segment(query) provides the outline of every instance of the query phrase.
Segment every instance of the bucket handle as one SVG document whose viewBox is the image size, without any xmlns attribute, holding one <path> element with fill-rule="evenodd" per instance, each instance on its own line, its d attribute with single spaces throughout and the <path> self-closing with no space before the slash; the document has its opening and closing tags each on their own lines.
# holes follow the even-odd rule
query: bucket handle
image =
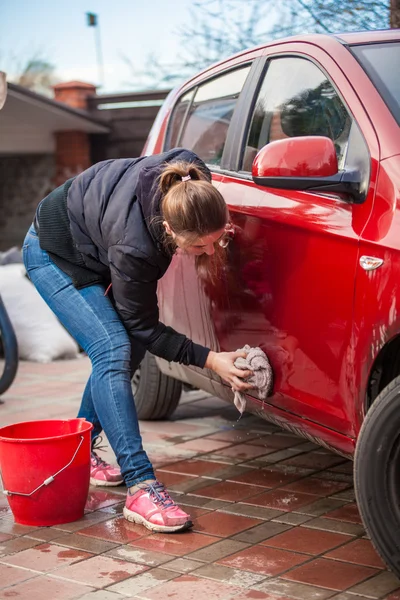
<svg viewBox="0 0 400 600">
<path fill-rule="evenodd" d="M 78 446 L 72 458 L 67 465 L 62 468 L 53 475 L 44 480 L 45 481 L 36 488 L 36 489 L 29 493 L 24 493 L 6 490 L 4 488 L 3 493 L 7 496 L 17 495 L 21 496 L 30 497 L 40 489 L 45 486 L 49 485 L 50 483 L 54 481 L 55 477 L 71 465 L 75 458 L 84 440 L 84 436 L 80 436 L 81 438 Z M 0 480 L 1 478 L 1 472 L 0 474 Z"/>
</svg>

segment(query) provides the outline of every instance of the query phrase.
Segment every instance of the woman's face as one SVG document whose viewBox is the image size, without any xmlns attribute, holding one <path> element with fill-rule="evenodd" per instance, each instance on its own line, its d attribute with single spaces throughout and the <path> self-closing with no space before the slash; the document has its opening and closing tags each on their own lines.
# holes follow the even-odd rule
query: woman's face
<svg viewBox="0 0 400 600">
<path fill-rule="evenodd" d="M 190 255 L 199 256 L 204 254 L 211 255 L 215 253 L 215 244 L 219 243 L 223 239 L 226 234 L 226 226 L 214 232 L 198 238 L 194 241 L 192 240 L 188 244 L 188 240 L 183 236 L 178 235 L 173 232 L 166 221 L 164 221 L 164 226 L 168 235 L 172 236 L 176 245 L 181 252 Z"/>
<path fill-rule="evenodd" d="M 213 255 L 215 251 L 215 246 L 225 235 L 226 231 L 225 227 L 207 235 L 200 237 L 189 245 L 187 243 L 184 236 L 175 236 L 174 240 L 176 244 L 185 254 L 199 256 L 204 254 Z"/>
</svg>

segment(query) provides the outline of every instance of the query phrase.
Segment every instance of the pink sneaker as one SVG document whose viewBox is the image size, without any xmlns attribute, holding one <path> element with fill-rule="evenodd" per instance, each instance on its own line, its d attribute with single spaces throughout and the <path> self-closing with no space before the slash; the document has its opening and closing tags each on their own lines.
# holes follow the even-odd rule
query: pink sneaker
<svg viewBox="0 0 400 600">
<path fill-rule="evenodd" d="M 156 481 L 152 483 L 143 484 L 142 488 L 133 494 L 128 491 L 126 502 L 123 512 L 124 517 L 128 520 L 142 525 L 155 532 L 176 532 L 190 528 L 192 524 L 190 516 L 183 511 L 178 506 L 169 495 L 162 483 Z"/>
<path fill-rule="evenodd" d="M 96 440 L 95 444 L 92 445 L 91 458 L 90 484 L 96 486 L 120 486 L 124 481 L 120 470 L 118 467 L 114 467 L 99 457 L 95 451 L 103 448 L 97 443 L 97 441 L 101 443 L 102 439 L 99 435 Z"/>
</svg>

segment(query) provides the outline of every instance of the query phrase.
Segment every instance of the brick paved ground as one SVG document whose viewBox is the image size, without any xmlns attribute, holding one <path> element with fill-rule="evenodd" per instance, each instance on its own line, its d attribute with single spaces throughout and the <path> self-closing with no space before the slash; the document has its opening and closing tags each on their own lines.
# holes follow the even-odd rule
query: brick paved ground
<svg viewBox="0 0 400 600">
<path fill-rule="evenodd" d="M 142 422 L 145 446 L 158 470 L 158 477 L 168 485 L 175 498 L 194 518 L 193 532 L 172 535 L 154 534 L 121 518 L 125 488 L 90 489 L 85 518 L 78 522 L 47 528 L 26 527 L 14 523 L 5 497 L 0 498 L 0 598 L 115 600 L 126 598 L 189 600 L 326 600 L 400 599 L 400 581 L 387 571 L 365 535 L 354 500 L 350 462 L 251 416 L 246 416 L 237 423 L 237 413 L 232 407 L 196 391 L 185 394 L 172 422 Z M 22 362 L 15 385 L 1 398 L 6 402 L 0 408 L 0 424 L 40 418 L 75 417 L 89 368 L 87 359 L 43 365 Z"/>
</svg>

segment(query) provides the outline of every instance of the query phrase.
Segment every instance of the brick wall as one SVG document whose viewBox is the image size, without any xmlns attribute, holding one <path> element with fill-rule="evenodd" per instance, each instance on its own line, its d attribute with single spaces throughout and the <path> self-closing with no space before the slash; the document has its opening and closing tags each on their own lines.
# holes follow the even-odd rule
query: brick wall
<svg viewBox="0 0 400 600">
<path fill-rule="evenodd" d="M 37 205 L 42 198 L 49 193 L 54 186 L 55 170 L 55 161 L 53 155 L 17 155 L 19 156 L 0 157 L 0 250 L 3 251 L 15 245 L 21 246 L 26 232 L 32 220 Z"/>
</svg>

